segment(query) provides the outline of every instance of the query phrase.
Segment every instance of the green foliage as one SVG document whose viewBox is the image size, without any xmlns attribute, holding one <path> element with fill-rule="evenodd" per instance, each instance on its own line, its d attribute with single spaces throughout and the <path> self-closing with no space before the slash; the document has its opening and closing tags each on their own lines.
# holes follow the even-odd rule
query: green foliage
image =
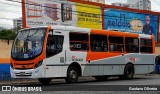
<svg viewBox="0 0 160 94">
<path fill-rule="evenodd" d="M 0 39 L 10 40 L 14 40 L 16 36 L 17 35 L 13 32 L 11 31 L 13 30 L 0 30 Z"/>
</svg>

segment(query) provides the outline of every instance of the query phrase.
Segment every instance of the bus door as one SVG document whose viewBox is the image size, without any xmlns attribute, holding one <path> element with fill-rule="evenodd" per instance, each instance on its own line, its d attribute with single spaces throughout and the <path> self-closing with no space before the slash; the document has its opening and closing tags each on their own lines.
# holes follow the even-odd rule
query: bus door
<svg viewBox="0 0 160 94">
<path fill-rule="evenodd" d="M 50 70 L 51 72 L 55 70 L 56 71 L 57 70 L 64 70 L 62 69 L 58 69 L 61 68 L 60 65 L 64 65 L 65 63 L 65 50 L 63 50 L 64 35 L 60 35 L 60 33 L 57 33 L 53 30 L 49 32 L 47 40 L 46 51 L 46 65 L 49 69 L 53 69 L 52 67 L 54 66 L 58 66 L 60 67 L 56 67 L 54 69 L 54 70 Z M 58 76 L 59 71 L 56 75 Z M 46 74 L 49 75 L 49 73 Z"/>
</svg>

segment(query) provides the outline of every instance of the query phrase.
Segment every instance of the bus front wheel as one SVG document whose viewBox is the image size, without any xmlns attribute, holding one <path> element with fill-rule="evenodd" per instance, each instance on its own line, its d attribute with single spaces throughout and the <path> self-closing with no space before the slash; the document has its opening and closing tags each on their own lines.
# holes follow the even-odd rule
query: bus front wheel
<svg viewBox="0 0 160 94">
<path fill-rule="evenodd" d="M 38 79 L 40 83 L 42 83 L 44 85 L 48 85 L 51 81 L 53 79 L 49 78 L 41 78 L 39 79 Z"/>
<path fill-rule="evenodd" d="M 67 72 L 67 77 L 65 79 L 66 83 L 76 83 L 78 80 L 78 71 L 76 67 L 73 66 L 69 67 L 69 68 Z"/>
</svg>

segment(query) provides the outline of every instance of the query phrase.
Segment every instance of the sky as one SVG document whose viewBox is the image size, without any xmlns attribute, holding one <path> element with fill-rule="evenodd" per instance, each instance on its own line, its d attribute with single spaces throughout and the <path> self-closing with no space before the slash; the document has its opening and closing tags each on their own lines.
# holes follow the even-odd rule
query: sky
<svg viewBox="0 0 160 94">
<path fill-rule="evenodd" d="M 6 28 L 13 28 L 13 19 L 17 18 L 22 17 L 22 12 L 21 3 L 15 2 L 12 1 L 17 1 L 21 2 L 21 0 L 0 0 L 0 26 Z M 157 11 L 159 11 L 160 13 L 160 0 L 151 0 L 152 5 L 150 6 L 152 6 L 152 10 Z M 116 2 L 120 2 L 125 3 L 128 1 L 126 0 L 105 0 L 106 2 L 106 4 L 110 4 Z"/>
</svg>

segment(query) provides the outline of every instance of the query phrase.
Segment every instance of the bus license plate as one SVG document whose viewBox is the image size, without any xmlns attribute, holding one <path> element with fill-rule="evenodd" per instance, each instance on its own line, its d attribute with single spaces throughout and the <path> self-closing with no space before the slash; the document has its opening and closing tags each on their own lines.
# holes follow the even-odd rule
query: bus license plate
<svg viewBox="0 0 160 94">
<path fill-rule="evenodd" d="M 20 76 L 24 76 L 25 74 L 25 72 L 20 72 Z"/>
</svg>

